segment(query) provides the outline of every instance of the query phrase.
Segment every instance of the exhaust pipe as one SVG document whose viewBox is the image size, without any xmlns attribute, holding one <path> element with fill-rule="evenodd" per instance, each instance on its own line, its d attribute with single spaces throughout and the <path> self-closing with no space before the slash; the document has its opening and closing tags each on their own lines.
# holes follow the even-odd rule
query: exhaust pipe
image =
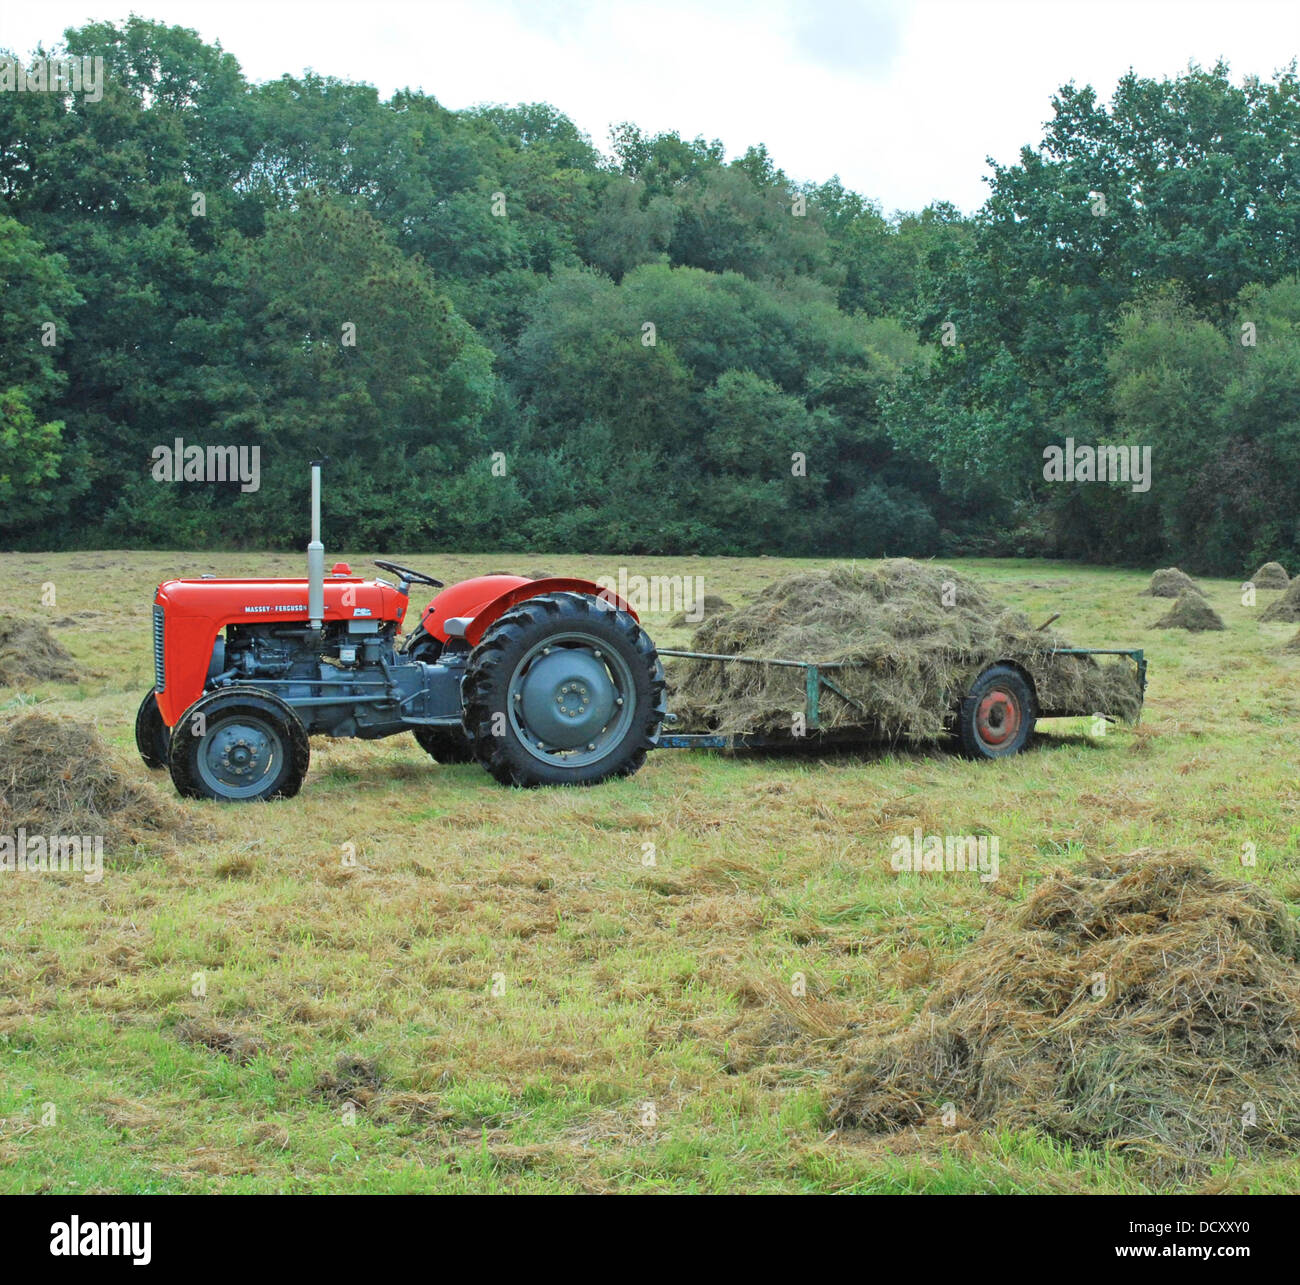
<svg viewBox="0 0 1300 1285">
<path fill-rule="evenodd" d="M 324 547 L 321 541 L 320 521 L 321 471 L 323 460 L 312 460 L 311 465 L 311 540 L 307 548 L 308 560 L 308 606 L 311 628 L 319 630 L 323 627 L 324 607 Z"/>
</svg>

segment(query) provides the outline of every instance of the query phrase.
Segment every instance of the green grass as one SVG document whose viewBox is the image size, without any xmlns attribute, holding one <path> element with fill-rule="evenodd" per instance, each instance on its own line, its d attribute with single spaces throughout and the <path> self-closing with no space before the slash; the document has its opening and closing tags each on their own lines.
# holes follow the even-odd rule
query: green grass
<svg viewBox="0 0 1300 1285">
<path fill-rule="evenodd" d="M 1146 576 L 1050 562 L 958 563 L 1039 620 L 1061 610 L 1060 629 L 1078 645 L 1145 646 L 1152 666 L 1143 725 L 1092 738 L 1085 719 L 1047 724 L 1038 746 L 1008 763 L 970 764 L 940 750 L 827 757 L 659 752 L 635 778 L 584 791 L 506 791 L 475 766 L 436 767 L 407 736 L 377 743 L 316 741 L 312 769 L 298 799 L 253 807 L 182 806 L 212 826 L 213 839 L 158 854 L 117 853 L 102 883 L 7 874 L 0 907 L 0 1189 L 15 1191 L 1137 1191 L 1143 1181 L 1118 1155 L 1074 1152 L 1044 1137 L 938 1129 L 886 1138 L 832 1134 L 825 1101 L 849 1023 L 888 1023 L 913 1011 L 957 953 L 1053 867 L 1096 853 L 1183 850 L 1295 902 L 1300 898 L 1300 656 L 1278 650 L 1295 627 L 1260 625 L 1233 583 L 1205 582 L 1229 630 L 1201 636 L 1147 629 L 1167 604 L 1136 596 Z M 0 613 L 41 616 L 92 673 L 81 685 L 1 693 L 0 707 L 38 706 L 96 723 L 132 777 L 150 777 L 133 753 L 132 715 L 151 678 L 149 610 L 155 583 L 171 574 L 298 574 L 296 556 L 103 553 L 0 556 Z M 917 825 L 927 833 L 998 835 L 1002 869 L 994 885 L 965 875 L 895 875 L 889 841 Z M 632 574 L 703 574 L 707 591 L 737 602 L 801 563 L 770 559 L 627 561 Z M 1222 1164 L 1209 1185 L 1243 1192 L 1294 1190 L 1300 1166 L 1245 1157 Z M 450 581 L 507 559 L 413 554 L 407 560 Z M 567 574 L 617 574 L 620 559 L 532 556 L 519 563 Z M 340 1058 L 373 1062 L 378 1085 L 347 1082 Z M 663 646 L 688 641 L 661 613 L 645 622 Z M 806 978 L 806 999 L 787 999 L 797 973 Z M 1244 843 L 1255 844 L 1256 865 L 1240 865 Z M 40 605 L 49 582 L 58 605 Z"/>
</svg>

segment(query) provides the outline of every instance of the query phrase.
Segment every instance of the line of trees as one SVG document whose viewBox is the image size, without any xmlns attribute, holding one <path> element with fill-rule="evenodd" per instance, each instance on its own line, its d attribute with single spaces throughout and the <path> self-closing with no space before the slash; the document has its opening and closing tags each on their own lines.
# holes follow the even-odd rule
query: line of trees
<svg viewBox="0 0 1300 1285">
<path fill-rule="evenodd" d="M 1060 90 L 1043 142 L 990 174 L 987 204 L 970 218 L 946 204 L 894 217 L 837 182 L 794 184 L 760 145 L 729 162 L 720 144 L 617 126 L 606 157 L 563 115 L 545 104 L 449 111 L 432 98 L 308 74 L 250 85 L 233 57 L 187 30 L 135 18 L 66 31 L 67 54 L 104 58 L 103 95 L 0 92 L 0 540 L 11 547 L 120 544 L 253 547 L 301 543 L 304 461 L 323 453 L 336 461 L 325 505 L 335 538 L 372 547 L 858 555 L 1008 553 L 1154 562 L 1231 574 L 1264 557 L 1300 558 L 1300 522 L 1292 499 L 1300 456 L 1300 93 L 1295 70 L 1235 85 L 1224 66 L 1159 81 L 1125 77 L 1108 105 L 1089 88 Z M 1065 439 L 1151 446 L 1151 489 L 1045 481 L 1043 449 Z M 261 488 L 154 481 L 151 451 L 175 440 L 260 448 Z"/>
</svg>

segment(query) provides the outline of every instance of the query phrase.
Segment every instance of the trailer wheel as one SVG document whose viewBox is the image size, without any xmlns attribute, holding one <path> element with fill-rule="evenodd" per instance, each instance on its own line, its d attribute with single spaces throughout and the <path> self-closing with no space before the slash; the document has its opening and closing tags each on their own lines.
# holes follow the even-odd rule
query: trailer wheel
<svg viewBox="0 0 1300 1285">
<path fill-rule="evenodd" d="M 417 726 L 412 729 L 414 737 L 421 747 L 439 764 L 450 765 L 473 762 L 475 756 L 465 732 L 460 727 L 426 726 Z"/>
<path fill-rule="evenodd" d="M 189 707 L 173 729 L 169 757 L 170 774 L 177 791 L 185 797 L 244 802 L 294 796 L 298 791 L 309 765 L 310 749 L 307 733 L 296 713 L 280 699 L 265 692 L 235 689 L 210 693 Z"/>
<path fill-rule="evenodd" d="M 135 722 L 135 741 L 142 760 L 150 770 L 162 770 L 167 768 L 171 734 L 161 715 L 154 690 L 150 689 L 139 706 Z"/>
<path fill-rule="evenodd" d="M 981 673 L 960 705 L 956 728 L 963 753 L 972 758 L 1004 758 L 1020 752 L 1032 736 L 1037 716 L 1037 704 L 1031 685 L 1019 670 L 1009 665 L 993 665 Z"/>
<path fill-rule="evenodd" d="M 588 595 L 559 592 L 527 599 L 493 623 L 471 655 L 463 685 L 465 696 L 464 724 L 475 756 L 499 782 L 520 786 L 591 784 L 638 771 L 654 744 L 665 713 L 664 671 L 652 642 L 630 614 Z"/>
</svg>

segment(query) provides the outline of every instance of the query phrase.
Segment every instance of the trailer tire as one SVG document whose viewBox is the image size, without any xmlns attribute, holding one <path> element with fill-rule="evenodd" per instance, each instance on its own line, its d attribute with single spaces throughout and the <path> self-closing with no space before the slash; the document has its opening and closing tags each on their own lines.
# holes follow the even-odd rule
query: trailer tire
<svg viewBox="0 0 1300 1285">
<path fill-rule="evenodd" d="M 158 706 L 154 689 L 150 689 L 139 706 L 135 722 L 135 742 L 141 757 L 146 766 L 152 770 L 162 770 L 167 769 L 171 734 L 163 719 Z"/>
<path fill-rule="evenodd" d="M 637 772 L 655 743 L 666 711 L 663 667 L 651 640 L 632 615 L 590 595 L 557 591 L 524 600 L 492 624 L 470 656 L 464 683 L 464 725 L 475 757 L 497 781 L 516 786 L 587 785 Z"/>
<path fill-rule="evenodd" d="M 170 775 L 177 790 L 183 797 L 216 799 L 225 802 L 249 802 L 297 795 L 309 765 L 310 745 L 306 729 L 293 709 L 277 697 L 263 691 L 234 688 L 206 694 L 187 709 L 173 729 L 169 757 Z"/>
<path fill-rule="evenodd" d="M 959 707 L 956 729 L 962 752 L 970 758 L 1004 758 L 1019 753 L 1032 737 L 1037 717 L 1037 703 L 1032 685 L 1023 672 L 1011 665 L 997 664 L 985 669 L 977 678 Z"/>
</svg>

